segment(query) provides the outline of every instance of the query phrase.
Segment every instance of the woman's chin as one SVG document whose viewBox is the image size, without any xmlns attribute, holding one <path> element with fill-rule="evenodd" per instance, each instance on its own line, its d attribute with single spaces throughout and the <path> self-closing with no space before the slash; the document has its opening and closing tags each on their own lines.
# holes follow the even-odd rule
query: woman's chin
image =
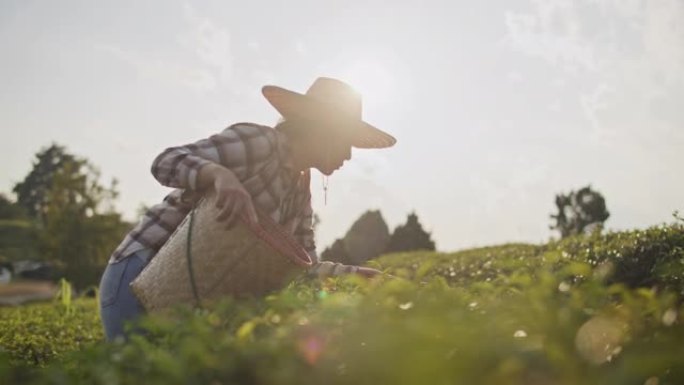
<svg viewBox="0 0 684 385">
<path fill-rule="evenodd" d="M 337 168 L 318 168 L 318 169 L 323 175 L 328 176 L 332 175 L 339 167 Z"/>
</svg>

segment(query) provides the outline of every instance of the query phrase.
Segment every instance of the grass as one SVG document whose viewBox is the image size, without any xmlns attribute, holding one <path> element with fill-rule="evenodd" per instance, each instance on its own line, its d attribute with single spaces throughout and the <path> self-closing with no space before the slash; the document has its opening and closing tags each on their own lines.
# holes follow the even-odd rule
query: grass
<svg viewBox="0 0 684 385">
<path fill-rule="evenodd" d="M 302 279 L 265 298 L 240 301 L 226 300 L 208 309 L 179 308 L 163 316 L 153 316 L 142 321 L 149 334 L 126 343 L 103 344 L 95 303 L 91 300 L 76 300 L 77 311 L 67 312 L 59 303 L 0 310 L 0 344 L 6 351 L 4 360 L 0 358 L 0 383 L 167 384 L 425 384 L 684 384 L 684 329 L 681 318 L 684 289 L 684 229 L 681 224 L 567 240 L 540 245 L 513 244 L 449 253 L 419 252 L 386 255 L 370 263 L 397 277 L 367 281 L 356 277 L 309 281 Z"/>
</svg>

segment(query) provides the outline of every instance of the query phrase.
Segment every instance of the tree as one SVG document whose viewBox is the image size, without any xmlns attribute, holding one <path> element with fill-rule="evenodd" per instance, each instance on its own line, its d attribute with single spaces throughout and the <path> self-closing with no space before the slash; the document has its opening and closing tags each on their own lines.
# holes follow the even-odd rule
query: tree
<svg viewBox="0 0 684 385">
<path fill-rule="evenodd" d="M 16 203 L 9 200 L 4 194 L 0 194 L 0 262 L 3 261 L 7 263 L 24 259 L 34 259 L 38 257 L 38 250 L 36 246 L 38 239 L 36 225 L 31 221 L 27 220 L 25 211 Z"/>
<path fill-rule="evenodd" d="M 325 249 L 321 254 L 321 260 L 343 263 L 344 264 L 350 264 L 352 263 L 347 252 L 343 239 L 336 239 L 331 246 Z"/>
<path fill-rule="evenodd" d="M 590 185 L 576 191 L 572 191 L 566 195 L 561 193 L 556 195 L 555 202 L 558 212 L 549 216 L 556 221 L 550 228 L 559 231 L 562 238 L 585 233 L 595 229 L 601 230 L 605 221 L 607 220 L 610 214 L 607 210 L 604 197 L 597 191 L 592 190 Z"/>
<path fill-rule="evenodd" d="M 15 202 L 10 201 L 4 194 L 0 194 L 0 261 L 11 262 L 26 259 L 34 259 L 38 258 L 39 254 L 37 246 L 38 238 L 38 229 L 33 221 L 28 220 L 24 209 Z"/>
<path fill-rule="evenodd" d="M 84 159 L 72 158 L 55 171 L 52 178 L 52 184 L 45 197 L 48 204 L 43 211 L 45 225 L 42 234 L 42 246 L 46 257 L 60 267 L 64 275 L 76 288 L 81 289 L 97 283 L 110 255 L 122 238 L 128 226 L 114 210 L 113 202 L 117 195 L 115 179 L 109 187 L 102 186 L 99 181 L 100 175 L 97 169 Z"/>
<path fill-rule="evenodd" d="M 369 210 L 361 215 L 353 224 L 342 239 L 337 239 L 330 248 L 326 249 L 321 255 L 322 259 L 348 264 L 361 264 L 368 260 L 379 256 L 386 248 L 389 238 L 389 229 L 379 210 Z"/>
<path fill-rule="evenodd" d="M 420 223 L 416 214 L 412 213 L 408 215 L 406 223 L 397 227 L 391 235 L 387 249 L 387 252 L 398 252 L 418 250 L 435 250 L 435 244 L 431 238 L 431 234 L 425 231 Z"/>
<path fill-rule="evenodd" d="M 24 208 L 26 212 L 31 218 L 36 219 L 40 222 L 44 222 L 44 217 L 48 204 L 48 192 L 52 185 L 55 173 L 63 167 L 66 162 L 80 162 L 83 160 L 78 160 L 72 155 L 66 152 L 64 147 L 53 143 L 48 147 L 43 149 L 36 154 L 36 159 L 33 164 L 33 168 L 23 181 L 18 183 L 14 186 L 13 191 L 16 195 L 18 205 Z"/>
<path fill-rule="evenodd" d="M 26 219 L 26 214 L 24 209 L 15 202 L 11 202 L 4 194 L 0 193 L 0 220 L 9 220 Z"/>
<path fill-rule="evenodd" d="M 379 210 L 369 210 L 362 214 L 353 224 L 344 237 L 344 245 L 350 258 L 351 264 L 361 264 L 370 259 L 377 257 L 386 249 L 389 238 L 389 229 Z"/>
<path fill-rule="evenodd" d="M 64 277 L 80 289 L 97 283 L 111 253 L 121 240 L 128 226 L 114 209 L 113 203 L 117 196 L 115 179 L 108 188 L 101 184 L 99 171 L 85 159 L 69 154 L 65 148 L 53 143 L 51 146 L 38 152 L 32 169 L 23 181 L 17 184 L 14 189 L 17 196 L 17 203 L 24 208 L 37 226 L 37 238 L 42 259 L 50 261 L 63 273 Z"/>
</svg>

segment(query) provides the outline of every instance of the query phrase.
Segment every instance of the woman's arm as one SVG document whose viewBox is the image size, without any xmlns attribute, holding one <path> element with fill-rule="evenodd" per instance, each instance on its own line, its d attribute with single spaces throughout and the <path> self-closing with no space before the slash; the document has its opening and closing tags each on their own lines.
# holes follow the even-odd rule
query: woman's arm
<svg viewBox="0 0 684 385">
<path fill-rule="evenodd" d="M 358 274 L 369 278 L 382 273 L 380 271 L 371 268 L 351 265 L 346 265 L 329 261 L 321 261 L 317 254 L 314 236 L 313 223 L 313 211 L 310 198 L 301 214 L 302 218 L 298 226 L 295 231 L 294 236 L 297 241 L 308 253 L 312 260 L 313 264 L 309 269 L 308 274 L 312 276 L 316 276 L 321 278 L 346 274 Z"/>
<path fill-rule="evenodd" d="M 197 178 L 201 169 L 206 165 L 214 163 L 219 164 L 220 160 L 216 151 L 212 153 L 209 149 L 208 143 L 212 143 L 210 137 L 191 144 L 167 148 L 154 159 L 151 168 L 151 172 L 155 179 L 161 184 L 168 187 L 179 188 L 194 191 L 199 190 L 197 184 Z"/>
<path fill-rule="evenodd" d="M 194 191 L 198 190 L 198 178 L 200 170 L 206 165 L 212 163 L 220 165 L 232 171 L 239 180 L 243 180 L 256 165 L 271 156 L 273 149 L 272 129 L 264 126 L 242 123 L 227 128 L 220 133 L 190 144 L 167 148 L 154 159 L 151 168 L 151 173 L 159 183 L 165 186 L 190 190 Z"/>
<path fill-rule="evenodd" d="M 215 205 L 219 212 L 216 218 L 217 221 L 224 222 L 228 228 L 232 227 L 240 213 L 244 212 L 247 220 L 254 224 L 258 223 L 258 218 L 251 197 L 242 184 L 232 171 L 220 165 L 213 163 L 209 163 L 201 167 L 198 172 L 196 183 L 198 191 L 205 191 L 212 187 L 216 195 Z"/>
<path fill-rule="evenodd" d="M 232 226 L 240 213 L 244 212 L 248 221 L 256 223 L 257 218 L 251 198 L 240 181 L 249 175 L 250 170 L 270 156 L 272 149 L 269 129 L 261 126 L 242 124 L 232 126 L 220 133 L 190 144 L 168 148 L 156 157 L 151 168 L 152 175 L 163 185 L 201 193 L 212 187 L 216 195 L 216 205 L 219 210 L 217 221 L 225 221 L 228 227 Z"/>
</svg>

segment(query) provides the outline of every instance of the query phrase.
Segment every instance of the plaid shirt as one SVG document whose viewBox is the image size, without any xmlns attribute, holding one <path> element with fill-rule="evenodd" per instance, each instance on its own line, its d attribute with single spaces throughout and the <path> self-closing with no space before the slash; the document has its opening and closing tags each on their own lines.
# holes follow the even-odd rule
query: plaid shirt
<svg viewBox="0 0 684 385">
<path fill-rule="evenodd" d="M 285 228 L 311 256 L 314 262 L 318 262 L 312 226 L 311 194 L 309 188 L 310 174 L 309 170 L 300 173 L 293 170 L 289 155 L 290 150 L 285 135 L 270 127 L 247 123 L 239 123 L 229 127 L 220 133 L 194 143 L 166 149 L 154 160 L 151 170 L 154 177 L 163 185 L 175 188 L 162 202 L 150 208 L 139 223 L 127 235 L 111 256 L 110 263 L 115 263 L 137 251 L 148 248 L 157 251 L 161 248 L 189 212 L 201 195 L 196 191 L 198 173 L 201 167 L 209 163 L 217 163 L 229 169 L 237 176 L 251 196 L 255 206 Z"/>
</svg>

